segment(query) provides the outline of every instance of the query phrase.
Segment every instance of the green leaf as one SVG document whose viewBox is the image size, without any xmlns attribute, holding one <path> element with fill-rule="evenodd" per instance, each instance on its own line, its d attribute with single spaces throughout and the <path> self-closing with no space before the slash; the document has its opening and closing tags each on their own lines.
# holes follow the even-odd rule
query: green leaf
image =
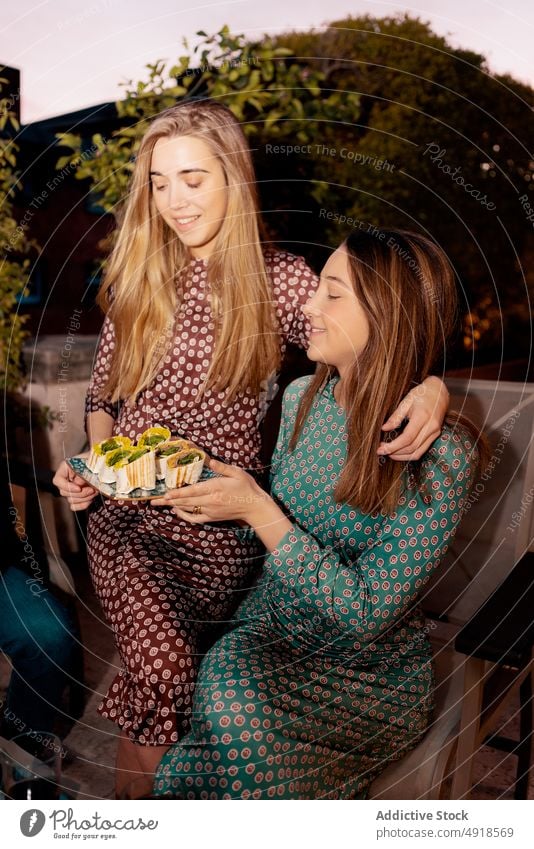
<svg viewBox="0 0 534 849">
<path fill-rule="evenodd" d="M 81 148 L 81 137 L 78 135 L 70 133 L 57 133 L 56 137 L 60 142 L 61 146 L 70 147 L 74 150 L 77 151 Z"/>
<path fill-rule="evenodd" d="M 59 170 L 63 169 L 66 165 L 70 164 L 72 160 L 72 156 L 65 156 L 59 158 L 56 163 L 55 166 L 56 169 Z"/>
</svg>

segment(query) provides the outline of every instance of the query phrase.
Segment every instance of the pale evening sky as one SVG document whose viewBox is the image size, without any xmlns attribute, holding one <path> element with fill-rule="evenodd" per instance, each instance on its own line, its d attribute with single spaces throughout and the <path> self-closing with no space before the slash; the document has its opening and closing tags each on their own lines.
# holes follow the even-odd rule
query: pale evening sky
<svg viewBox="0 0 534 849">
<path fill-rule="evenodd" d="M 199 28 L 213 33 L 226 22 L 234 33 L 244 32 L 250 38 L 291 29 L 306 30 L 349 15 L 368 14 L 379 16 L 408 12 L 430 22 L 435 31 L 448 37 L 453 46 L 469 48 L 484 54 L 494 72 L 509 72 L 519 79 L 534 85 L 534 16 L 532 0 L 417 0 L 411 3 L 399 3 L 382 0 L 270 0 L 228 0 L 224 2 L 194 2 L 190 0 L 89 0 L 83 3 L 72 0 L 3 0 L 0 30 L 0 63 L 20 68 L 22 76 L 22 119 L 25 123 L 121 97 L 120 80 L 146 78 L 144 65 L 157 59 L 174 60 L 183 53 L 182 37 L 192 39 Z"/>
</svg>

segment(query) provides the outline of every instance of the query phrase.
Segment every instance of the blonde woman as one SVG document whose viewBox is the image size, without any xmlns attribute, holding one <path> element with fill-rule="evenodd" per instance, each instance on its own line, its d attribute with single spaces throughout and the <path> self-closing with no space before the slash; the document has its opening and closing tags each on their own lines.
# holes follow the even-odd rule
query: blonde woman
<svg viewBox="0 0 534 849">
<path fill-rule="evenodd" d="M 249 149 L 239 124 L 227 108 L 213 101 L 183 103 L 157 116 L 144 136 L 137 158 L 130 192 L 99 300 L 106 315 L 88 392 L 86 426 L 90 444 L 119 432 L 134 439 L 148 427 L 161 424 L 201 445 L 211 455 L 256 473 L 260 468 L 259 422 L 268 381 L 277 373 L 287 342 L 307 346 L 306 321 L 300 308 L 317 286 L 317 279 L 302 259 L 261 243 L 254 173 Z M 89 507 L 88 550 L 92 580 L 119 649 L 122 667 L 98 711 L 121 728 L 117 761 L 117 790 L 137 772 L 151 774 L 166 748 L 189 729 L 193 690 L 202 653 L 213 640 L 214 626 L 230 618 L 249 587 L 262 553 L 261 540 L 236 525 L 197 526 L 185 523 L 173 509 L 160 509 L 147 502 L 94 501 L 95 492 L 62 463 L 54 480 L 75 511 Z M 384 427 L 392 428 L 406 415 L 411 421 L 401 437 L 382 449 L 400 461 L 418 455 L 437 437 L 449 398 L 441 382 L 436 377 L 425 384 L 425 393 L 411 393 Z"/>
<path fill-rule="evenodd" d="M 308 357 L 317 363 L 316 375 L 295 380 L 285 392 L 280 432 L 273 460 L 270 496 L 244 470 L 216 462 L 210 465 L 220 477 L 172 492 L 161 502 L 177 506 L 180 516 L 193 524 L 239 518 L 252 526 L 268 551 L 261 579 L 235 614 L 236 626 L 211 647 L 199 670 L 191 731 L 168 751 L 157 773 L 155 792 L 183 799 L 363 799 L 371 782 L 384 767 L 414 747 L 426 729 L 433 707 L 432 655 L 418 600 L 455 534 L 477 467 L 476 431 L 450 419 L 440 437 L 417 464 L 376 462 L 383 421 L 413 383 L 421 381 L 442 358 L 444 342 L 455 318 L 455 281 L 443 252 L 421 235 L 397 231 L 352 234 L 327 262 L 318 290 L 304 308 L 310 324 Z"/>
</svg>

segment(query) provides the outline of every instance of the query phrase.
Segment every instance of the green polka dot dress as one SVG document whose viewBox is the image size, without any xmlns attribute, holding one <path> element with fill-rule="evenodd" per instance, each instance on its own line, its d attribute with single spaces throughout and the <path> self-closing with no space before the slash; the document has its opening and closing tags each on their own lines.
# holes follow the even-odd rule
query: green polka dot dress
<svg viewBox="0 0 534 849">
<path fill-rule="evenodd" d="M 168 751 L 157 770 L 154 793 L 184 799 L 327 799 L 365 798 L 368 785 L 388 763 L 401 757 L 421 739 L 431 716 L 433 683 L 431 653 L 417 599 L 439 563 L 455 531 L 472 480 L 472 447 L 464 431 L 446 428 L 423 460 L 424 492 L 406 490 L 393 516 L 367 515 L 335 500 L 333 492 L 346 458 L 345 414 L 333 398 L 333 379 L 316 398 L 294 452 L 288 449 L 297 410 L 309 377 L 294 382 L 285 392 L 281 428 L 273 460 L 271 492 L 295 523 L 266 561 L 261 579 L 238 609 L 233 628 L 212 647 L 202 662 L 194 699 L 191 731 Z"/>
</svg>

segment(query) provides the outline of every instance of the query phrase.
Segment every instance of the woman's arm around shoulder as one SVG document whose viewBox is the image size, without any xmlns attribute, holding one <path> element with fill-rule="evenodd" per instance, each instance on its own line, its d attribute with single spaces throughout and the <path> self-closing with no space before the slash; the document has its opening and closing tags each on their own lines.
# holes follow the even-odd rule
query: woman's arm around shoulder
<svg viewBox="0 0 534 849">
<path fill-rule="evenodd" d="M 318 276 L 309 266 L 303 257 L 294 255 L 282 250 L 272 248 L 265 251 L 265 261 L 268 273 L 272 282 L 273 296 L 281 333 L 285 341 L 295 345 L 305 350 L 308 345 L 308 325 L 302 309 L 318 287 Z"/>
</svg>

